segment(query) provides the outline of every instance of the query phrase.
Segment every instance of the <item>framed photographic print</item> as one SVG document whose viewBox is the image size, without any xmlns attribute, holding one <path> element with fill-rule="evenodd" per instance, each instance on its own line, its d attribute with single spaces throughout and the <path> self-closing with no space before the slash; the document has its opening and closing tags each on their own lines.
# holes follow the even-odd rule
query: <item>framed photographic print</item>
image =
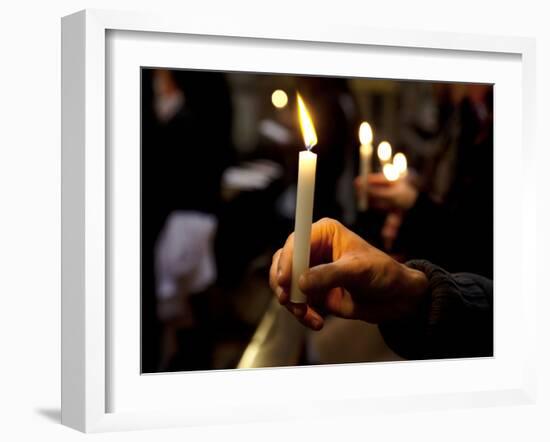
<svg viewBox="0 0 550 442">
<path fill-rule="evenodd" d="M 242 25 L 118 12 L 87 10 L 62 18 L 62 423 L 85 432 L 296 418 L 416 409 L 530 403 L 535 391 L 533 359 L 535 302 L 534 271 L 525 257 L 535 247 L 530 169 L 533 163 L 534 42 L 530 39 L 416 32 L 253 23 Z M 511 201 L 520 201 L 523 211 L 511 211 Z"/>
</svg>

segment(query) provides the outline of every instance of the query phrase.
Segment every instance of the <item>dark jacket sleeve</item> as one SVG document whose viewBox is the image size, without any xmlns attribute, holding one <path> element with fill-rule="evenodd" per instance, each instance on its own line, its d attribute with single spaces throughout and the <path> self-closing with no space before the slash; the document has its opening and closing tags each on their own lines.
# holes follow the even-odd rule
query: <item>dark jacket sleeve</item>
<svg viewBox="0 0 550 442">
<path fill-rule="evenodd" d="M 379 328 L 388 346 L 399 355 L 407 359 L 432 359 L 493 356 L 493 285 L 491 280 L 478 275 L 467 273 L 452 274 L 424 260 L 414 260 L 405 263 L 410 267 L 424 272 L 429 279 L 429 295 L 414 315 L 397 321 L 386 322 L 379 324 Z"/>
</svg>

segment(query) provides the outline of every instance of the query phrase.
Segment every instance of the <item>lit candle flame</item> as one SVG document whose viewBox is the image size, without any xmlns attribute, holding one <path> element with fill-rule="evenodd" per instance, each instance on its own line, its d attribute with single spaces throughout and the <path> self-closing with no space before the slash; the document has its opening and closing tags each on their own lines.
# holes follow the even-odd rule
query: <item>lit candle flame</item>
<svg viewBox="0 0 550 442">
<path fill-rule="evenodd" d="M 359 138 L 362 145 L 368 145 L 372 143 L 373 137 L 373 133 L 371 127 L 368 122 L 365 121 L 361 123 L 359 130 Z"/>
<path fill-rule="evenodd" d="M 399 179 L 399 173 L 398 169 L 395 165 L 391 163 L 388 163 L 384 165 L 383 169 L 383 173 L 385 177 L 388 181 L 395 181 Z"/>
<path fill-rule="evenodd" d="M 379 145 L 377 149 L 377 153 L 379 158 L 382 162 L 386 162 L 390 160 L 392 153 L 392 148 L 389 142 L 385 141 L 382 141 Z"/>
<path fill-rule="evenodd" d="M 396 153 L 393 159 L 393 164 L 397 171 L 400 176 L 404 176 L 407 172 L 407 160 L 404 154 L 402 153 Z"/>
<path fill-rule="evenodd" d="M 309 150 L 317 144 L 317 138 L 316 131 L 308 111 L 300 95 L 301 94 L 297 94 L 297 98 L 300 124 L 305 146 Z"/>
</svg>

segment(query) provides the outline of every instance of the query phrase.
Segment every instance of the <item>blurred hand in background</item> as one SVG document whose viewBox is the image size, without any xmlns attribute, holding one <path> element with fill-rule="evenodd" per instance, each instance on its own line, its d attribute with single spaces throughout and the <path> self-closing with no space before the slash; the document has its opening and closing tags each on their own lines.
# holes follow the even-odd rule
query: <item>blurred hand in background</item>
<svg viewBox="0 0 550 442">
<path fill-rule="evenodd" d="M 355 179 L 355 185 L 356 189 L 368 193 L 369 201 L 373 208 L 385 211 L 406 211 L 413 207 L 418 196 L 418 191 L 406 177 L 394 181 L 390 181 L 381 173 L 369 174 L 367 178 L 360 176 Z"/>
</svg>

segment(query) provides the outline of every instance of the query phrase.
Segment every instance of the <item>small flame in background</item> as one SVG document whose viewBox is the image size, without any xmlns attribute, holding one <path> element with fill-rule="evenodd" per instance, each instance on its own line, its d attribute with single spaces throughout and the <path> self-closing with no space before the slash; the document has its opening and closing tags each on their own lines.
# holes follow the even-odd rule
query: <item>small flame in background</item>
<svg viewBox="0 0 550 442">
<path fill-rule="evenodd" d="M 373 137 L 373 133 L 371 127 L 368 122 L 365 121 L 361 123 L 359 130 L 359 138 L 362 145 L 367 145 L 371 143 L 372 143 Z"/>
<path fill-rule="evenodd" d="M 383 173 L 385 177 L 388 181 L 395 181 L 399 179 L 400 175 L 398 169 L 395 165 L 391 163 L 388 163 L 383 166 Z"/>
<path fill-rule="evenodd" d="M 393 159 L 393 164 L 400 176 L 404 176 L 406 174 L 407 170 L 407 160 L 404 154 L 402 153 L 396 153 Z"/>
<path fill-rule="evenodd" d="M 305 146 L 309 150 L 317 144 L 317 137 L 315 129 L 309 113 L 306 106 L 301 97 L 300 94 L 297 94 L 298 110 L 299 114 L 299 118 L 300 124 Z"/>
<path fill-rule="evenodd" d="M 386 162 L 384 161 L 389 161 L 392 155 L 392 148 L 389 142 L 386 141 L 382 141 L 379 145 L 377 149 L 377 153 L 380 160 Z"/>
</svg>

